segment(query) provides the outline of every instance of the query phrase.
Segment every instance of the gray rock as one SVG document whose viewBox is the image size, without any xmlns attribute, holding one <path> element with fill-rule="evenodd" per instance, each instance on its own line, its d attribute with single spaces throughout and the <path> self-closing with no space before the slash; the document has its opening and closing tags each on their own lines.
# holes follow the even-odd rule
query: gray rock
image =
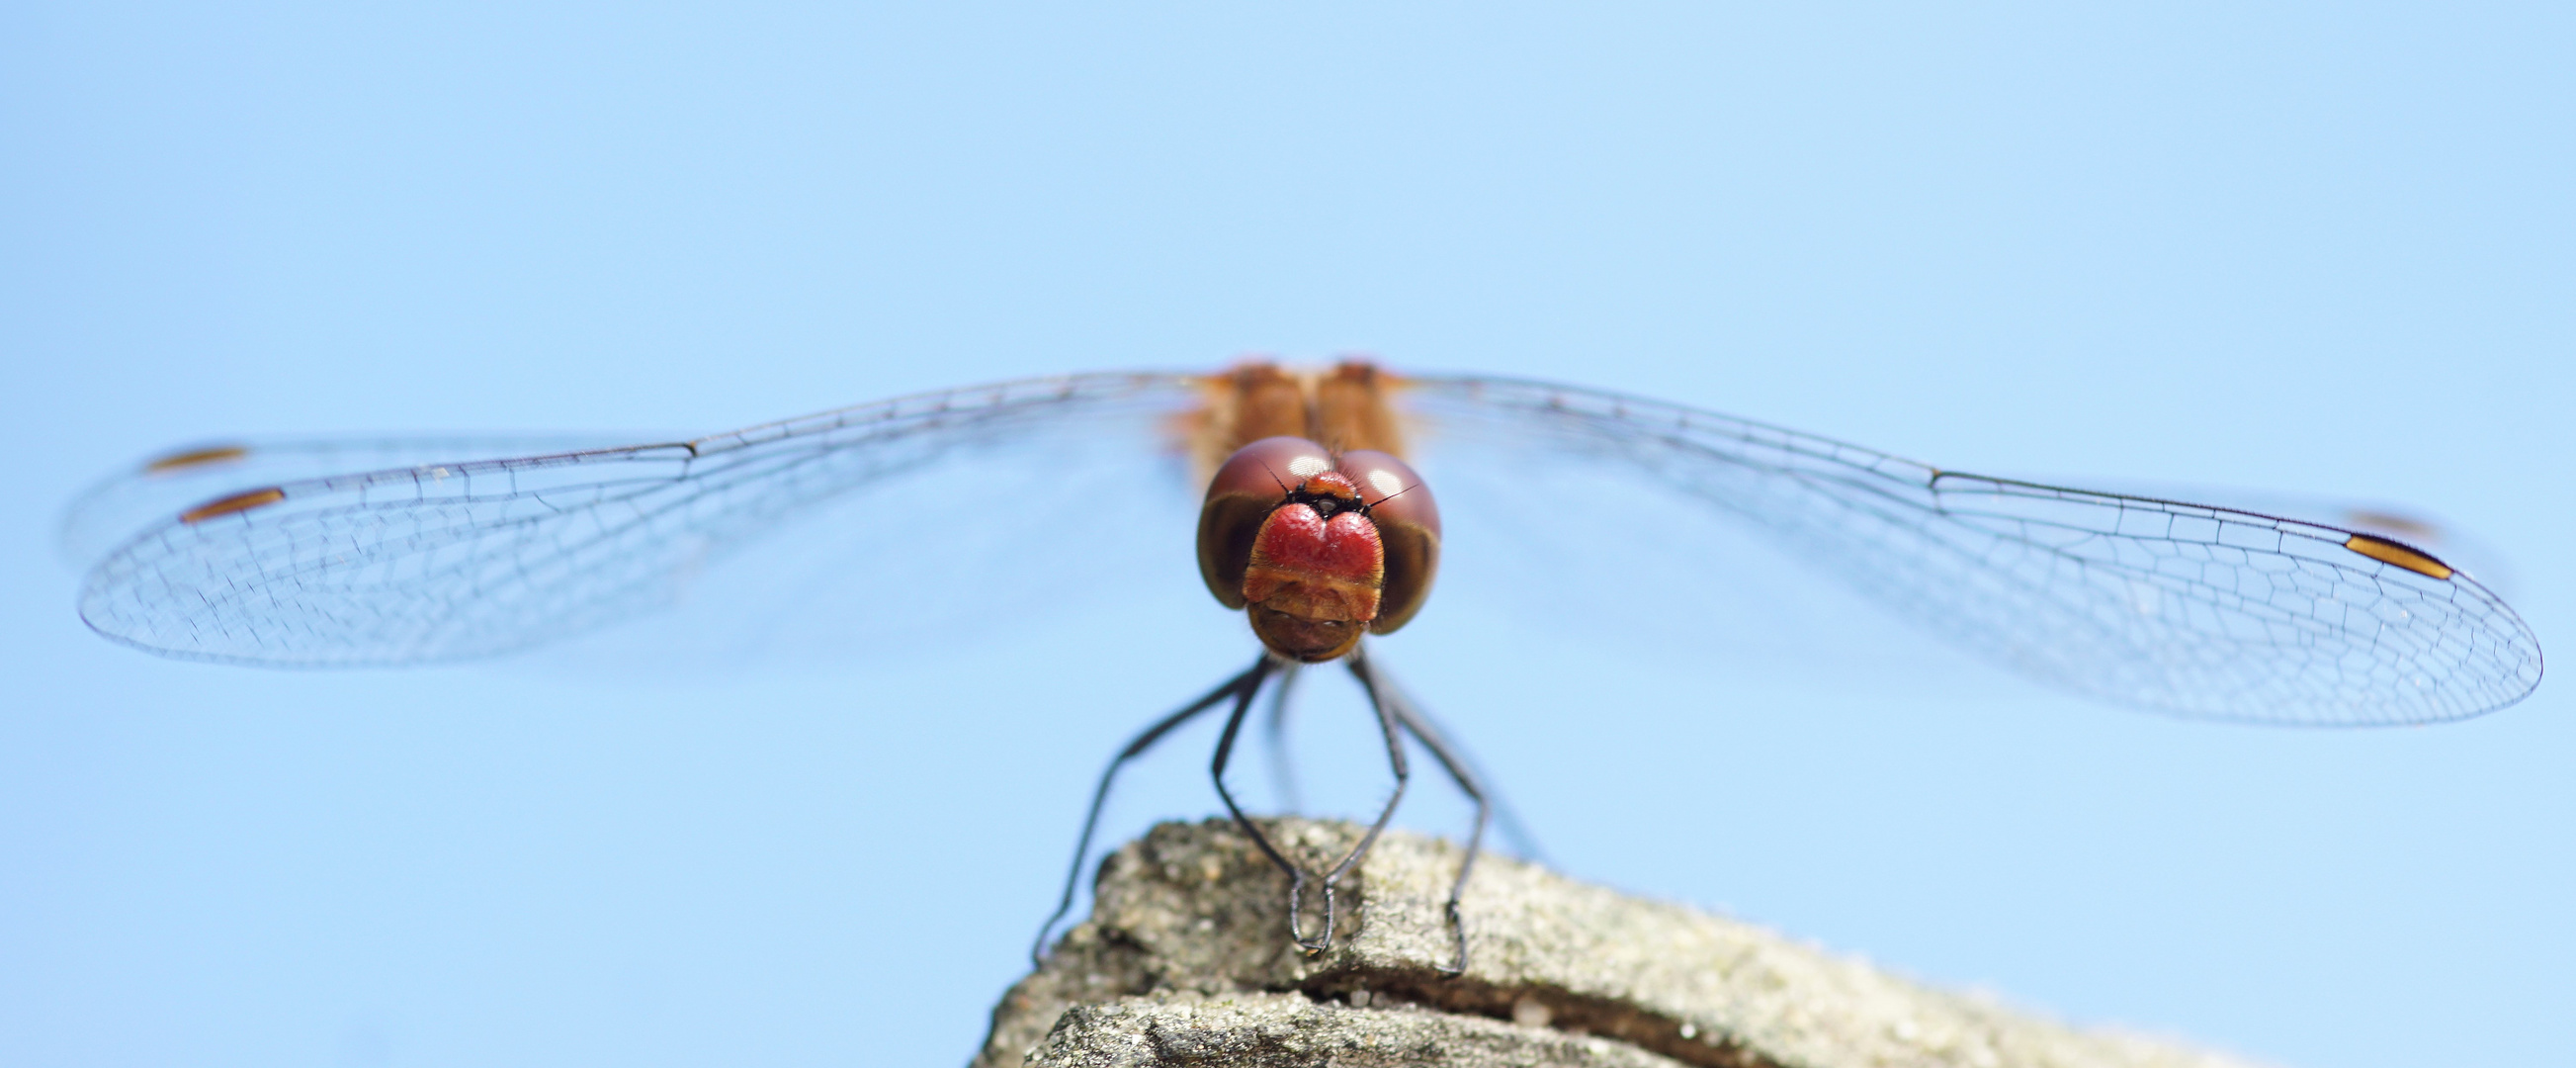
<svg viewBox="0 0 2576 1068">
<path fill-rule="evenodd" d="M 1490 855 L 1480 860 L 1463 905 L 1471 959 L 1465 975 L 1443 976 L 1453 950 L 1442 907 L 1462 854 L 1446 842 L 1391 831 L 1344 883 L 1334 948 L 1308 957 L 1288 939 L 1285 880 L 1229 820 L 1163 824 L 1111 856 L 1101 867 L 1092 917 L 1067 932 L 1044 965 L 1005 995 L 975 1068 L 1216 1065 L 1773 1066 L 1811 1068 L 2240 1068 L 2249 1062 L 2124 1032 L 2072 1027 L 1984 999 L 1928 987 L 1740 922 L 1574 882 L 1533 866 Z M 1358 839 L 1360 827 L 1286 818 L 1265 823 L 1275 842 L 1313 871 L 1323 871 Z M 1320 922 L 1320 904 L 1309 889 L 1308 925 Z"/>
</svg>

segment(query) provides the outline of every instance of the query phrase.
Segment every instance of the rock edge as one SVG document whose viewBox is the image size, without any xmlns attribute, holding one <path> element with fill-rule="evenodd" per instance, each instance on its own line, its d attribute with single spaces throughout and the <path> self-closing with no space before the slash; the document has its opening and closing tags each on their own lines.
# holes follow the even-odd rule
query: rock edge
<svg viewBox="0 0 2576 1068">
<path fill-rule="evenodd" d="M 1462 853 L 1451 843 L 1390 831 L 1346 882 L 1334 948 L 1312 958 L 1295 950 L 1286 933 L 1286 881 L 1229 820 L 1162 824 L 1103 861 L 1092 916 L 1066 933 L 1044 965 L 1015 985 L 994 1010 L 992 1030 L 973 1068 L 1218 1065 L 1705 1066 L 1712 1068 L 2252 1068 L 2250 1062 L 2164 1040 L 2107 1029 L 2080 1029 L 1984 999 L 1932 988 L 1738 921 L 1586 885 L 1509 858 L 1482 857 L 1463 904 L 1471 958 L 1466 975 L 1443 977 L 1451 946 L 1442 907 Z M 1276 844 L 1319 872 L 1363 833 L 1349 824 L 1283 818 L 1263 823 Z"/>
</svg>

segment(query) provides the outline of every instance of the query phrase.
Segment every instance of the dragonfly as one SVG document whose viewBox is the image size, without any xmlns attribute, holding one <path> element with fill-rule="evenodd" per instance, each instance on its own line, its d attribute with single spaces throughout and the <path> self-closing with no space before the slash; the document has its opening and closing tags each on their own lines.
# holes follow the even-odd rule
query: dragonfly
<svg viewBox="0 0 2576 1068">
<path fill-rule="evenodd" d="M 774 531 L 819 514 L 892 523 L 917 503 L 1015 464 L 1066 496 L 1032 511 L 1102 520 L 1030 528 L 1079 565 L 1092 553 L 1154 545 L 1196 505 L 1196 568 L 1210 595 L 1245 616 L 1262 647 L 1251 665 L 1131 737 L 1098 778 L 1061 896 L 1031 952 L 1039 959 L 1066 913 L 1119 770 L 1186 722 L 1225 709 L 1210 773 L 1228 814 L 1288 880 L 1287 936 L 1310 954 L 1333 944 L 1338 885 L 1388 826 L 1409 775 L 1406 738 L 1423 746 L 1474 806 L 1474 821 L 1447 904 L 1455 973 L 1468 961 L 1462 899 L 1496 801 L 1469 758 L 1382 665 L 1377 643 L 1411 623 L 1432 595 L 1445 541 L 1439 505 L 1450 473 L 1487 465 L 1522 524 L 1582 506 L 1532 474 L 1553 464 L 1588 486 L 1618 481 L 1734 526 L 1947 641 L 2019 674 L 2102 702 L 2193 718 L 2310 726 L 2410 725 L 2462 719 L 2514 704 L 2538 686 L 2544 663 L 2535 634 L 2490 587 L 2435 553 L 2437 527 L 2362 509 L 2304 516 L 1954 471 L 1812 434 L 1619 392 L 1493 376 L 1394 373 L 1365 358 L 1303 370 L 1255 358 L 1220 371 L 1075 373 L 912 395 L 711 435 L 623 445 L 572 437 L 387 437 L 201 444 L 166 453 L 97 484 L 65 519 L 65 549 L 86 566 L 77 609 L 99 635 L 159 656 L 269 666 L 411 665 L 503 655 L 602 629 L 683 599 L 716 560 L 755 553 Z M 1348 670 L 1372 707 L 1397 786 L 1368 830 L 1339 861 L 1313 874 L 1270 841 L 1227 785 L 1226 769 L 1248 714 L 1265 692 L 1275 728 L 1300 668 L 1328 662 Z M 1320 883 L 1321 925 L 1304 925 L 1305 894 Z M 958 531 L 1005 523 L 999 514 L 964 517 Z M 1721 570 L 1742 563 L 1721 553 L 1694 565 Z"/>
</svg>

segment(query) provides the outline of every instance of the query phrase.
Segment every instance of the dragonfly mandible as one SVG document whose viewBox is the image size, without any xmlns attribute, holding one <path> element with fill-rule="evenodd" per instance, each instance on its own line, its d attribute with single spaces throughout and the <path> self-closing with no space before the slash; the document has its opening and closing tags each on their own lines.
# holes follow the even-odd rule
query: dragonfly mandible
<svg viewBox="0 0 2576 1068">
<path fill-rule="evenodd" d="M 2014 671 L 2102 701 L 2191 717 L 2307 725 L 2413 724 L 2466 718 L 2512 704 L 2536 688 L 2544 667 L 2536 636 L 2494 592 L 2423 545 L 2419 527 L 2356 513 L 2335 521 L 1947 471 L 1861 446 L 1674 404 L 1573 386 L 1486 376 L 1393 374 L 1363 359 L 1302 371 L 1255 359 L 1218 373 L 1094 373 L 1030 379 L 909 396 L 702 437 L 617 446 L 540 438 L 392 438 L 205 445 L 169 453 L 100 484 L 72 507 L 65 547 L 86 566 L 78 611 L 100 635 L 159 655 L 253 665 L 401 665 L 492 656 L 603 628 L 670 601 L 705 567 L 797 518 L 930 472 L 1007 455 L 1042 457 L 1051 477 L 1074 468 L 1055 453 L 1092 444 L 1162 454 L 1201 487 L 1198 565 L 1211 594 L 1245 613 L 1264 646 L 1253 665 L 1134 737 L 1099 779 L 1063 895 L 1035 953 L 1067 908 L 1117 770 L 1182 723 L 1216 707 L 1230 710 L 1211 772 L 1228 811 L 1290 879 L 1289 936 L 1311 952 L 1332 942 L 1335 884 L 1360 861 L 1403 797 L 1406 735 L 1423 744 L 1476 804 L 1476 823 L 1448 902 L 1458 969 L 1467 958 L 1459 903 L 1492 807 L 1471 766 L 1377 661 L 1370 638 L 1405 625 L 1430 595 L 1443 537 L 1435 488 L 1447 463 L 1481 454 L 1559 458 L 1728 519 L 1947 639 Z M 1267 687 L 1278 706 L 1299 663 L 1340 661 L 1370 697 L 1398 785 L 1367 836 L 1322 876 L 1323 930 L 1309 936 L 1298 917 L 1309 874 L 1274 848 L 1225 787 L 1224 765 L 1248 710 Z M 1414 473 L 1414 441 L 1438 445 Z"/>
</svg>

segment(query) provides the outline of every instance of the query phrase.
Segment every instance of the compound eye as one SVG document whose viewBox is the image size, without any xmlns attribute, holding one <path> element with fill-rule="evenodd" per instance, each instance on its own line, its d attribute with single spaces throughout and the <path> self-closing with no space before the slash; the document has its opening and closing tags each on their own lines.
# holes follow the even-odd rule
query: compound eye
<svg viewBox="0 0 2576 1068">
<path fill-rule="evenodd" d="M 1207 499 L 1213 500 L 1225 494 L 1244 493 L 1267 497 L 1275 504 L 1307 478 L 1336 469 L 1331 453 L 1318 443 L 1304 438 L 1281 436 L 1256 440 L 1238 449 L 1217 469 L 1208 489 Z"/>
<path fill-rule="evenodd" d="M 1391 523 L 1420 527 L 1436 538 L 1441 530 L 1436 502 L 1429 488 L 1412 468 L 1402 460 L 1390 454 L 1371 450 L 1355 450 L 1342 455 L 1337 469 L 1355 484 L 1362 502 L 1369 507 L 1371 516 L 1382 526 Z"/>
<path fill-rule="evenodd" d="M 1376 634 L 1390 633 L 1404 625 L 1425 603 L 1437 569 L 1442 530 L 1437 505 L 1429 488 L 1409 465 L 1391 454 L 1369 450 L 1355 450 L 1340 457 L 1339 469 L 1355 483 L 1369 516 L 1379 530 L 1385 553 L 1384 580 L 1379 613 L 1369 629 Z"/>
<path fill-rule="evenodd" d="M 1218 468 L 1209 485 L 1199 525 L 1197 549 L 1202 576 L 1213 596 L 1228 608 L 1244 608 L 1243 583 L 1255 539 L 1267 514 L 1284 502 L 1289 492 L 1306 479 L 1335 468 L 1330 452 L 1314 441 L 1281 435 L 1243 445 Z"/>
</svg>

